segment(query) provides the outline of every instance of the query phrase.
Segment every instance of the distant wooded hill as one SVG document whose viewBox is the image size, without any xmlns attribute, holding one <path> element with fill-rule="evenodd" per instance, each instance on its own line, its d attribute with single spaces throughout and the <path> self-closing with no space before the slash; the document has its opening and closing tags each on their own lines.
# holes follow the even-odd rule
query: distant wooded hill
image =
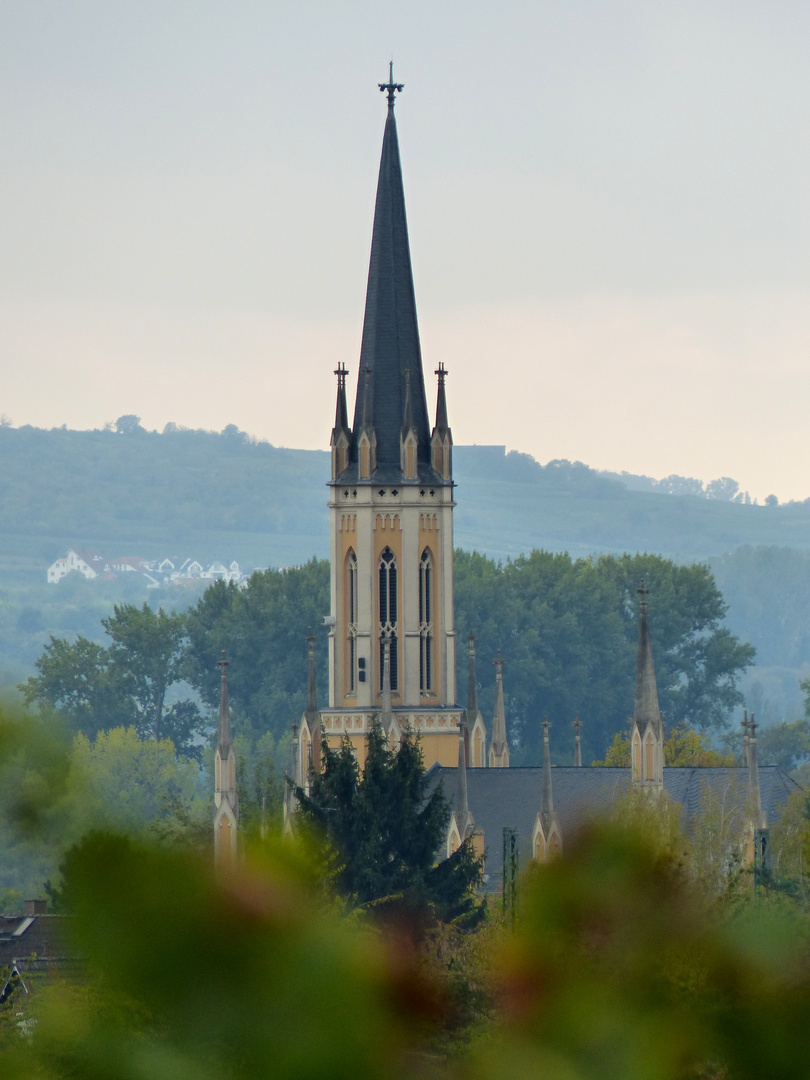
<svg viewBox="0 0 810 1080">
<path fill-rule="evenodd" d="M 70 544 L 97 547 L 108 556 L 186 554 L 209 560 L 226 555 L 249 567 L 294 565 L 313 555 L 324 557 L 328 551 L 327 479 L 330 459 L 325 451 L 292 450 L 254 441 L 231 425 L 222 433 L 173 429 L 161 434 L 130 425 L 123 431 L 85 431 L 0 428 L 0 568 L 44 568 Z M 681 560 L 704 560 L 743 545 L 780 545 L 810 550 L 810 502 L 760 507 L 716 498 L 638 490 L 622 481 L 576 463 L 558 461 L 542 466 L 529 456 L 497 446 L 458 446 L 453 453 L 457 486 L 456 545 L 503 559 L 539 548 L 582 555 L 600 552 L 652 551 Z"/>
<path fill-rule="evenodd" d="M 16 681 L 28 675 L 49 634 L 101 636 L 100 620 L 116 601 L 149 602 L 181 608 L 197 599 L 200 589 L 135 594 L 142 585 L 72 581 L 46 586 L 45 568 L 70 545 L 99 548 L 106 556 L 190 556 L 207 562 L 226 556 L 245 568 L 295 565 L 328 554 L 328 452 L 284 449 L 251 439 L 231 424 L 221 433 L 168 428 L 162 433 L 143 431 L 135 417 L 123 417 L 115 430 L 82 431 L 0 427 L 0 682 Z M 698 482 L 673 476 L 656 485 L 647 477 L 605 475 L 578 463 L 557 460 L 541 467 L 532 457 L 497 446 L 459 446 L 453 451 L 457 504 L 455 546 L 503 559 L 539 548 L 574 555 L 651 551 L 685 562 L 709 561 L 730 607 L 728 627 L 758 647 L 759 668 L 749 679 L 763 720 L 799 714 L 798 677 L 810 675 L 810 502 L 757 506 L 730 500 L 737 488 L 733 481 L 717 481 L 701 494 Z"/>
</svg>

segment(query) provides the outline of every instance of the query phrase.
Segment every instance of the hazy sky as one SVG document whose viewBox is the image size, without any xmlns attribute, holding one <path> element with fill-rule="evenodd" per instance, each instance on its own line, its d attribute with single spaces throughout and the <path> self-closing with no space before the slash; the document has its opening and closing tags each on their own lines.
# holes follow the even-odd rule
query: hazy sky
<svg viewBox="0 0 810 1080">
<path fill-rule="evenodd" d="M 133 411 L 152 429 L 175 423 L 220 430 L 230 422 L 278 445 L 326 448 L 333 415 L 335 365 L 343 360 L 356 377 L 384 102 L 376 88 L 393 54 L 396 78 L 406 84 L 397 109 L 424 360 L 432 406 L 437 361 L 447 364 L 450 418 L 456 442 L 503 443 L 546 460 L 562 457 L 652 475 L 732 476 L 759 499 L 810 497 L 807 445 L 810 389 L 810 4 L 797 2 L 550 2 L 298 3 L 0 0 L 0 409 L 17 425 L 96 427 Z"/>
</svg>

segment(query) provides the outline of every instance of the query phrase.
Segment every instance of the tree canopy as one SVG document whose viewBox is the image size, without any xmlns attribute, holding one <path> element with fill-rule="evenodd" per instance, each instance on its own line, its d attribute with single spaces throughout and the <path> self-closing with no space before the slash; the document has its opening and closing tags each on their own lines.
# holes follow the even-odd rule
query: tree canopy
<svg viewBox="0 0 810 1080">
<path fill-rule="evenodd" d="M 320 627 L 322 616 L 329 611 L 329 563 L 312 559 L 303 566 L 280 571 L 269 570 L 253 574 L 244 590 L 220 581 L 210 587 L 187 616 L 189 678 L 208 706 L 215 707 L 219 699 L 219 675 L 216 664 L 224 648 L 231 660 L 229 680 L 231 706 L 243 725 L 252 727 L 257 734 L 270 730 L 278 740 L 305 708 L 307 681 L 307 654 L 305 638 L 310 628 Z M 321 703 L 326 689 L 326 652 L 324 635 L 317 656 L 317 684 Z"/>
<path fill-rule="evenodd" d="M 142 738 L 171 739 L 180 753 L 199 753 L 199 738 L 205 730 L 205 722 L 195 702 L 187 697 L 167 706 L 166 698 L 170 689 L 185 681 L 185 615 L 152 610 L 145 602 L 141 608 L 129 604 L 115 605 L 113 616 L 102 620 L 102 625 L 113 643 L 105 648 L 80 635 L 73 644 L 53 636 L 36 665 L 38 673 L 21 686 L 26 702 L 56 707 L 67 716 L 75 730 L 91 736 L 99 731 L 121 726 L 133 726 Z"/>
<path fill-rule="evenodd" d="M 683 727 L 676 727 L 669 734 L 664 743 L 664 762 L 666 766 L 679 767 L 710 767 L 733 766 L 737 763 L 733 754 L 724 754 L 711 748 L 709 735 Z M 631 764 L 631 741 L 628 733 L 617 732 L 603 760 L 593 762 L 593 766 L 604 766 L 629 768 Z"/>
<path fill-rule="evenodd" d="M 479 554 L 457 551 L 455 565 L 456 625 L 459 642 L 474 630 L 478 663 L 479 703 L 487 721 L 493 708 L 494 682 L 487 661 L 500 649 L 507 661 L 504 682 L 510 743 L 515 747 L 514 764 L 539 760 L 539 720 L 547 712 L 553 723 L 552 736 L 556 756 L 563 761 L 573 757 L 573 740 L 568 726 L 578 712 L 582 720 L 583 758 L 601 756 L 616 731 L 624 731 L 633 708 L 638 627 L 637 590 L 642 577 L 650 590 L 649 619 L 660 704 L 667 727 L 687 726 L 705 730 L 723 727 L 731 710 L 742 701 L 735 679 L 753 661 L 754 648 L 736 639 L 721 623 L 727 609 L 709 570 L 703 565 L 681 566 L 653 554 L 573 560 L 569 556 L 537 551 L 502 565 Z M 466 687 L 466 649 L 457 649 L 459 688 Z"/>
<path fill-rule="evenodd" d="M 500 648 L 507 661 L 504 679 L 509 737 L 515 764 L 539 760 L 539 719 L 548 712 L 556 760 L 570 760 L 574 748 L 568 724 L 580 713 L 584 759 L 602 756 L 616 731 L 624 731 L 633 706 L 637 637 L 637 587 L 643 577 L 650 588 L 649 616 L 661 708 L 668 729 L 685 726 L 701 730 L 720 729 L 741 699 L 735 680 L 753 659 L 753 647 L 737 640 L 722 624 L 726 606 L 709 570 L 703 565 L 681 566 L 657 556 L 644 555 L 572 560 L 569 556 L 537 551 L 503 565 L 476 553 L 455 552 L 456 638 L 462 643 L 472 628 L 477 638 L 479 701 L 486 721 L 493 715 L 494 681 L 488 661 Z M 254 573 L 245 588 L 216 581 L 188 613 L 176 614 L 123 604 L 101 622 L 112 642 L 105 648 L 81 636 L 73 643 L 53 637 L 37 663 L 37 673 L 22 686 L 27 701 L 55 705 L 68 715 L 74 729 L 91 736 L 98 730 L 133 725 L 143 736 L 172 738 L 180 753 L 198 752 L 203 720 L 189 694 L 166 707 L 167 693 L 178 694 L 185 679 L 212 711 L 218 706 L 219 678 L 216 662 L 224 648 L 231 659 L 229 682 L 235 727 L 257 739 L 267 731 L 278 741 L 304 710 L 307 679 L 306 635 L 329 609 L 329 565 L 313 559 L 299 568 Z M 327 654 L 324 632 L 316 646 L 316 679 L 320 703 L 325 703 Z M 466 694 L 466 649 L 457 648 L 459 700 Z"/>
<path fill-rule="evenodd" d="M 482 874 L 482 864 L 468 841 L 447 859 L 435 864 L 450 818 L 450 807 L 440 786 L 430 791 L 418 738 L 407 734 L 394 753 L 380 725 L 376 725 L 367 736 L 367 755 L 362 771 L 348 739 L 336 751 L 323 744 L 323 771 L 311 776 L 309 794 L 297 787 L 298 821 L 323 838 L 338 855 L 337 889 L 355 905 L 381 904 L 423 908 L 430 905 L 444 921 L 472 916 L 476 909 L 472 893 Z"/>
</svg>

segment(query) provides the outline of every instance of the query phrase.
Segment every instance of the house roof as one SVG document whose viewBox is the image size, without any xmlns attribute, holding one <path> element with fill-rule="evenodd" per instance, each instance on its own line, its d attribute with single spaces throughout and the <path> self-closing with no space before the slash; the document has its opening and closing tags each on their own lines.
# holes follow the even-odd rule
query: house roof
<svg viewBox="0 0 810 1080">
<path fill-rule="evenodd" d="M 541 808 L 543 775 L 542 767 L 511 767 L 507 768 L 467 768 L 467 783 L 469 806 L 476 824 L 484 833 L 488 891 L 499 891 L 502 878 L 502 831 L 505 826 L 517 829 L 520 864 L 525 867 L 532 856 L 532 837 L 537 815 Z M 584 823 L 607 814 L 616 796 L 628 791 L 631 784 L 630 768 L 562 766 L 552 769 L 554 808 L 565 844 Z M 663 771 L 664 786 L 669 795 L 683 806 L 682 820 L 685 830 L 693 828 L 708 792 L 718 796 L 726 794 L 741 811 L 747 799 L 748 769 L 735 767 L 705 768 L 665 767 Z M 776 765 L 759 768 L 763 809 L 769 822 L 778 820 L 787 797 L 800 786 Z M 440 782 L 451 803 L 456 789 L 456 768 L 434 765 L 427 771 L 432 787 Z"/>
<path fill-rule="evenodd" d="M 130 556 L 122 556 L 110 560 L 110 564 L 115 566 L 122 565 L 128 565 L 138 570 L 143 570 L 146 565 L 146 560 L 140 557 Z"/>
<path fill-rule="evenodd" d="M 28 964 L 33 955 L 38 962 L 58 963 L 63 960 L 75 960 L 77 953 L 70 940 L 69 918 L 62 915 L 48 915 L 26 916 L 19 915 L 0 915 L 0 967 Z"/>
<path fill-rule="evenodd" d="M 74 551 L 87 565 L 96 570 L 105 565 L 107 561 L 100 550 L 93 548 L 85 548 L 81 549 L 75 548 L 71 548 L 67 551 Z"/>
</svg>

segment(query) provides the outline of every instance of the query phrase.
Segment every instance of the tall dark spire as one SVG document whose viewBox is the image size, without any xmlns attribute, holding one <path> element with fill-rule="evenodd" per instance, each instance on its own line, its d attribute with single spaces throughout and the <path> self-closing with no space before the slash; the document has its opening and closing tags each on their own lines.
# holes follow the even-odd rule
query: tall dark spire
<svg viewBox="0 0 810 1080">
<path fill-rule="evenodd" d="M 402 90 L 402 84 L 394 83 L 391 68 L 388 82 L 378 85 L 387 94 L 388 110 L 383 142 L 375 209 L 360 361 L 360 370 L 354 420 L 353 459 L 357 461 L 357 441 L 364 425 L 369 425 L 371 409 L 376 437 L 376 482 L 391 472 L 390 481 L 400 480 L 400 433 L 404 422 L 406 399 L 406 371 L 410 371 L 413 426 L 417 440 L 417 461 L 420 468 L 429 468 L 430 458 L 429 441 L 430 437 L 409 245 L 400 159 L 394 110 L 395 94 Z"/>
</svg>

